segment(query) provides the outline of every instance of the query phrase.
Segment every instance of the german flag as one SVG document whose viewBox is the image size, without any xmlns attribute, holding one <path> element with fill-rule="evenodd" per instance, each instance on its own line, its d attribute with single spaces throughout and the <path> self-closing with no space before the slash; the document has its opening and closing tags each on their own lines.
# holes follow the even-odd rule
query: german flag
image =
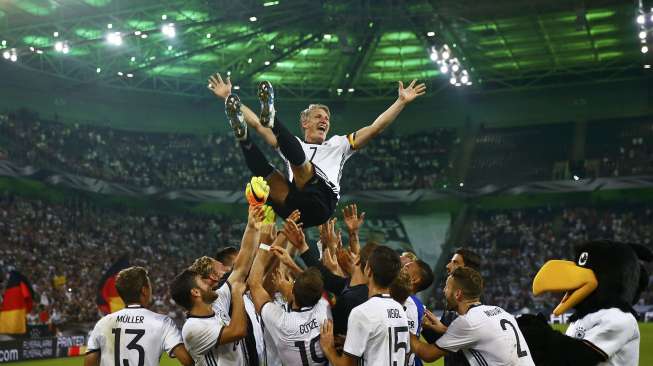
<svg viewBox="0 0 653 366">
<path fill-rule="evenodd" d="M 33 290 L 27 278 L 17 271 L 11 271 L 9 278 L 3 297 L 2 305 L 0 308 L 0 333 L 9 334 L 23 334 L 27 333 L 26 317 L 29 312 L 31 312 L 35 295 Z"/>
<path fill-rule="evenodd" d="M 128 261 L 126 257 L 122 257 L 109 268 L 103 276 L 99 284 L 97 294 L 96 302 L 100 311 L 104 314 L 112 313 L 125 307 L 125 305 L 118 293 L 115 286 L 115 280 L 118 273 L 129 266 Z"/>
</svg>

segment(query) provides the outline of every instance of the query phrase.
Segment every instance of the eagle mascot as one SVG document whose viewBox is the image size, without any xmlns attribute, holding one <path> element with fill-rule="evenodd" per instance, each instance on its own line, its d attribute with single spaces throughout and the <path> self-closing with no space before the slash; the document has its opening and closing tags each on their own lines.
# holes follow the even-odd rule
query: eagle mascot
<svg viewBox="0 0 653 366">
<path fill-rule="evenodd" d="M 549 366 L 608 366 L 637 366 L 639 362 L 640 335 L 635 311 L 632 306 L 637 302 L 641 293 L 648 285 L 648 273 L 641 261 L 650 262 L 653 258 L 652 251 L 641 245 L 623 243 L 605 240 L 585 242 L 575 248 L 575 261 L 551 260 L 545 263 L 534 278 L 533 285 L 533 292 L 535 296 L 548 292 L 564 293 L 564 297 L 553 311 L 554 315 L 561 315 L 574 307 L 575 312 L 570 318 L 570 324 L 565 335 L 550 327 L 544 315 L 524 315 L 518 318 L 518 322 L 530 349 L 536 365 Z"/>
</svg>

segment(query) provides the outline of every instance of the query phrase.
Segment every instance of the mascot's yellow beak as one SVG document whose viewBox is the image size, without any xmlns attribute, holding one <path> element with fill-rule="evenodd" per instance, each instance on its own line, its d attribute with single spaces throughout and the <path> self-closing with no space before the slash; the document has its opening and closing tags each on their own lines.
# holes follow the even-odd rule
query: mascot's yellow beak
<svg viewBox="0 0 653 366">
<path fill-rule="evenodd" d="M 584 268 L 579 266 L 574 262 L 561 260 L 550 260 L 544 264 L 535 277 L 533 284 L 533 293 L 536 297 L 545 292 L 566 292 L 560 303 L 552 312 L 556 315 L 560 315 L 572 308 L 584 299 L 597 288 L 598 282 L 594 273 L 591 269 Z"/>
</svg>

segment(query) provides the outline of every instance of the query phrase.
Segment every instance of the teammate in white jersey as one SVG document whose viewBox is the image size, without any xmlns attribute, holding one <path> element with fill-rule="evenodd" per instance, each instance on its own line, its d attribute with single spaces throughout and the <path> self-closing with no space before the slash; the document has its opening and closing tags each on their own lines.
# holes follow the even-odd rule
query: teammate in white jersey
<svg viewBox="0 0 653 366">
<path fill-rule="evenodd" d="M 171 294 L 174 300 L 189 311 L 188 318 L 182 329 L 182 333 L 185 344 L 197 365 L 216 366 L 233 366 L 246 364 L 241 340 L 247 335 L 247 320 L 243 296 L 245 288 L 244 282 L 250 269 L 254 254 L 254 250 L 259 242 L 261 226 L 265 216 L 262 206 L 250 206 L 247 225 L 241 243 L 241 247 L 234 264 L 233 269 L 226 282 L 216 291 L 212 290 L 213 281 L 209 278 L 203 278 L 202 274 L 190 268 L 185 270 L 174 279 L 171 288 Z"/>
<path fill-rule="evenodd" d="M 320 332 L 320 324 L 331 317 L 329 304 L 322 296 L 324 287 L 320 272 L 316 269 L 310 268 L 298 275 L 292 287 L 292 294 L 289 300 L 290 307 L 289 311 L 273 299 L 263 286 L 263 279 L 266 266 L 272 255 L 267 250 L 261 249 L 258 253 L 248 280 L 251 294 L 257 311 L 261 314 L 266 332 L 269 332 L 275 344 L 280 359 L 283 365 L 290 366 L 309 366 L 324 365 L 327 360 L 322 350 L 319 342 Z M 280 233 L 273 244 L 274 247 L 285 241 L 284 233 Z"/>
<path fill-rule="evenodd" d="M 84 362 L 84 366 L 122 366 L 126 364 L 144 366 L 150 366 L 159 365 L 159 359 L 164 351 L 184 365 L 192 365 L 193 361 L 183 344 L 180 332 L 171 319 L 167 316 L 149 311 L 146 307 L 150 305 L 152 297 L 151 283 L 146 270 L 142 267 L 130 267 L 119 272 L 115 283 L 117 290 L 127 307 L 121 310 L 105 316 L 97 322 L 88 340 L 88 348 Z"/>
<path fill-rule="evenodd" d="M 336 136 L 326 139 L 330 126 L 330 112 L 327 106 L 312 104 L 300 114 L 300 123 L 304 133 L 303 141 L 292 135 L 275 116 L 274 95 L 271 83 L 265 81 L 260 84 L 258 93 L 261 104 L 261 113 L 259 117 L 241 103 L 239 97 L 231 93 L 231 83 L 228 78 L 225 83 L 217 73 L 209 79 L 209 88 L 220 98 L 225 99 L 225 111 L 236 137 L 239 141 L 247 164 L 254 175 L 265 177 L 271 188 L 268 200 L 276 212 L 285 219 L 296 208 L 302 212 L 301 221 L 305 228 L 322 224 L 333 214 L 339 198 L 339 183 L 344 163 L 356 150 L 361 148 L 393 122 L 406 105 L 425 93 L 426 88 L 424 84 L 417 85 L 414 79 L 406 89 L 400 80 L 397 100 L 371 124 L 345 136 Z M 247 132 L 248 125 L 253 128 L 272 146 L 279 149 L 288 163 L 288 177 L 274 169 L 250 138 Z"/>
<path fill-rule="evenodd" d="M 334 346 L 332 322 L 329 320 L 322 325 L 320 341 L 323 350 L 331 365 L 335 366 L 348 365 L 405 365 L 408 359 L 410 348 L 408 319 L 402 306 L 389 295 L 389 288 L 399 273 L 400 267 L 399 255 L 389 248 L 384 246 L 378 246 L 369 257 L 365 269 L 365 273 L 368 283 L 369 299 L 364 303 L 354 308 L 349 316 L 347 332 L 342 355 L 338 354 Z"/>
<path fill-rule="evenodd" d="M 448 308 L 456 310 L 460 316 L 453 321 L 448 327 L 438 323 L 443 334 L 434 345 L 419 341 L 417 337 L 411 335 L 411 347 L 414 353 L 423 360 L 429 362 L 435 361 L 449 352 L 457 352 L 461 349 L 470 365 L 475 366 L 503 365 L 510 366 L 534 366 L 530 351 L 514 317 L 499 307 L 484 305 L 479 302 L 483 288 L 483 280 L 480 274 L 472 268 L 462 267 L 456 269 L 448 276 L 444 290 Z"/>
</svg>

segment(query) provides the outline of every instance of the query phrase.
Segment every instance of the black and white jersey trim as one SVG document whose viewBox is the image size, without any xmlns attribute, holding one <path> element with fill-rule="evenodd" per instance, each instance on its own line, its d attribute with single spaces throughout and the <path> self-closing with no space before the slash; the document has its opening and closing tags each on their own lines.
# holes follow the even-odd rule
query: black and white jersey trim
<svg viewBox="0 0 653 366">
<path fill-rule="evenodd" d="M 471 349 L 469 351 L 470 353 L 474 358 L 479 366 L 489 366 L 487 362 L 484 358 L 482 354 L 475 350 Z"/>
</svg>

